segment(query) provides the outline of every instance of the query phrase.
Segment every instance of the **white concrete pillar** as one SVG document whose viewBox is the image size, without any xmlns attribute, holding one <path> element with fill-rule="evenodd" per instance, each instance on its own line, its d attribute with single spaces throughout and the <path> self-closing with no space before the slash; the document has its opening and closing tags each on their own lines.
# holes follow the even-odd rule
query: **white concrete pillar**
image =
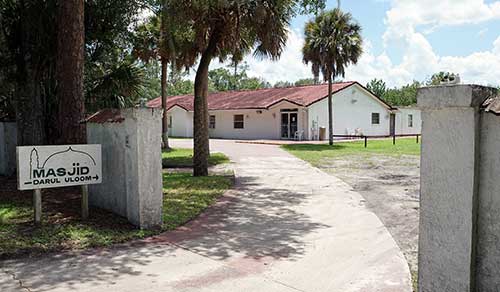
<svg viewBox="0 0 500 292">
<path fill-rule="evenodd" d="M 91 117 L 87 121 L 88 144 L 102 144 L 103 184 L 90 186 L 89 203 L 94 206 L 110 210 L 127 218 L 133 224 L 144 229 L 156 228 L 161 226 L 163 195 L 161 154 L 161 129 L 162 109 L 134 108 L 121 110 L 104 110 Z"/>
<path fill-rule="evenodd" d="M 481 125 L 481 143 L 480 147 L 481 151 L 481 161 L 479 170 L 480 176 L 480 180 L 478 212 L 478 242 L 477 246 L 476 291 L 485 292 L 496 292 L 500 291 L 500 116 L 489 112 L 482 114 Z"/>
<path fill-rule="evenodd" d="M 484 87 L 467 85 L 425 87 L 418 92 L 418 104 L 422 111 L 423 124 L 422 129 L 421 190 L 419 257 L 419 292 L 451 291 L 475 291 L 475 265 L 478 193 L 479 179 L 478 175 L 479 163 L 480 119 L 479 108 L 485 99 L 492 96 L 492 89 Z"/>
</svg>

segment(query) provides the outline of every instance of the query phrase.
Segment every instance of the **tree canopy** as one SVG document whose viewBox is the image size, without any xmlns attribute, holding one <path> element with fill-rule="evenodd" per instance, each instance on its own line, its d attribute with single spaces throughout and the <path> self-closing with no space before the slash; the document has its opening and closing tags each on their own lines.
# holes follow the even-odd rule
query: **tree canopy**
<svg viewBox="0 0 500 292">
<path fill-rule="evenodd" d="M 413 82 L 399 87 L 388 88 L 385 82 L 381 79 L 374 79 L 369 82 L 366 86 L 369 90 L 384 100 L 388 103 L 394 106 L 406 106 L 415 105 L 417 102 L 417 91 L 419 87 L 426 86 L 432 86 L 441 84 L 444 78 L 448 76 L 456 76 L 456 74 L 442 71 L 431 75 L 431 76 L 422 82 L 414 80 Z"/>
<path fill-rule="evenodd" d="M 327 81 L 338 76 L 345 77 L 345 68 L 350 64 L 356 64 L 363 52 L 362 47 L 361 27 L 358 23 L 354 21 L 351 14 L 343 12 L 337 8 L 330 11 L 326 11 L 321 13 L 314 19 L 306 23 L 305 30 L 305 43 L 303 49 L 303 61 L 307 64 L 311 63 L 314 76 L 317 77 L 321 73 L 325 81 Z"/>
<path fill-rule="evenodd" d="M 237 66 L 229 66 L 225 68 L 221 68 L 215 69 L 209 71 L 209 78 L 210 82 L 209 86 L 215 91 L 242 90 L 253 90 L 270 87 L 269 83 L 263 79 L 254 77 L 248 77 L 247 73 L 249 66 L 245 63 Z M 230 71 L 231 68 L 233 72 Z"/>
<path fill-rule="evenodd" d="M 18 127 L 22 133 L 25 129 L 40 136 L 34 143 L 53 143 L 56 134 L 52 131 L 58 127 L 58 120 L 59 102 L 56 96 L 57 89 L 55 72 L 57 45 L 56 0 L 32 1 L 0 0 L 0 81 L 0 101 L 17 110 Z M 146 7 L 148 1 L 132 0 L 115 1 L 103 0 L 85 1 L 85 40 L 84 87 L 88 110 L 92 111 L 109 104 L 120 105 L 120 99 L 126 94 L 127 105 L 133 105 L 138 96 L 134 96 L 137 82 L 130 82 L 131 78 L 138 81 L 140 71 L 130 59 L 132 28 L 137 23 L 140 10 Z M 120 90 L 103 89 L 107 85 L 111 85 Z M 114 99 L 103 102 L 103 98 Z M 110 98 L 109 92 L 113 93 Z"/>
<path fill-rule="evenodd" d="M 328 98 L 329 144 L 333 146 L 333 124 L 332 85 L 334 79 L 338 76 L 344 77 L 346 67 L 351 64 L 356 64 L 362 53 L 362 46 L 361 27 L 352 17 L 351 13 L 346 13 L 337 8 L 330 11 L 326 11 L 322 12 L 313 19 L 306 23 L 304 32 L 305 36 L 305 42 L 302 50 L 304 63 L 308 64 L 312 63 L 312 71 L 315 79 L 318 79 L 320 72 L 323 76 L 324 80 L 328 82 Z"/>
<path fill-rule="evenodd" d="M 188 27 L 193 33 L 193 44 L 185 53 L 190 56 L 200 58 L 196 73 L 194 89 L 194 153 L 193 160 L 195 176 L 208 176 L 209 139 L 208 134 L 208 111 L 207 98 L 209 90 L 209 66 L 212 60 L 218 58 L 221 62 L 230 59 L 234 63 L 240 63 L 244 56 L 250 52 L 257 56 L 275 59 L 279 58 L 284 48 L 288 35 L 288 28 L 291 18 L 299 12 L 307 12 L 324 7 L 324 0 L 283 0 L 279 1 L 253 0 L 244 1 L 236 0 L 180 0 L 170 4 L 169 9 L 174 16 L 178 25 Z"/>
</svg>

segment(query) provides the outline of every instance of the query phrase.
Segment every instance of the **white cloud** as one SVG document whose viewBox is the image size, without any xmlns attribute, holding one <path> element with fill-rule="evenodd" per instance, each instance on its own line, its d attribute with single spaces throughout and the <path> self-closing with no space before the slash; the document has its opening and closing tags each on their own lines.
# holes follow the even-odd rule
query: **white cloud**
<svg viewBox="0 0 500 292">
<path fill-rule="evenodd" d="M 392 7 L 387 13 L 385 22 L 388 27 L 383 40 L 387 42 L 393 39 L 398 39 L 413 32 L 418 26 L 430 26 L 432 31 L 438 27 L 449 25 L 455 25 L 479 23 L 489 20 L 500 19 L 500 1 L 495 2 L 487 5 L 483 0 L 442 0 L 438 1 L 432 0 L 420 0 L 416 1 L 412 0 L 392 0 Z"/>
<path fill-rule="evenodd" d="M 449 71 L 460 74 L 464 82 L 473 83 L 498 85 L 500 81 L 500 35 L 495 41 L 489 51 L 476 52 L 467 56 L 439 56 L 424 35 L 433 31 L 439 34 L 439 29 L 444 26 L 472 24 L 500 19 L 500 1 L 488 4 L 481 0 L 391 0 L 391 9 L 387 12 L 385 22 L 387 27 L 382 39 L 385 49 L 395 46 L 404 50 L 402 61 L 398 64 L 394 64 L 390 57 L 385 51 L 380 54 L 373 53 L 370 42 L 365 42 L 364 49 L 365 53 L 356 66 L 349 67 L 346 73 L 346 80 L 355 80 L 365 83 L 374 78 L 384 79 L 389 86 L 400 86 L 416 80 L 421 80 L 438 71 Z M 261 60 L 249 56 L 244 59 L 249 65 L 249 76 L 262 77 L 272 83 L 283 80 L 294 81 L 301 78 L 312 78 L 310 68 L 302 63 L 302 55 L 301 51 L 304 41 L 302 33 L 292 30 L 289 34 L 287 45 L 279 61 Z M 211 68 L 223 66 L 214 61 Z"/>
<path fill-rule="evenodd" d="M 264 58 L 264 59 L 254 57 L 252 54 L 245 57 L 243 62 L 245 62 L 249 65 L 249 69 L 247 73 L 249 77 L 255 77 L 262 78 L 273 84 L 279 81 L 289 81 L 293 82 L 299 79 L 313 77 L 310 66 L 305 65 L 302 61 L 302 48 L 304 43 L 304 39 L 300 33 L 293 30 L 289 30 L 288 38 L 285 49 L 282 54 L 280 59 L 276 61 Z M 210 66 L 210 70 L 228 66 L 230 62 L 221 63 L 214 59 Z M 195 70 L 190 70 L 189 78 L 194 81 L 195 75 Z M 196 69 L 197 65 L 192 68 Z"/>
<path fill-rule="evenodd" d="M 488 28 L 483 28 L 485 29 L 481 29 L 478 33 L 478 35 L 480 38 L 484 38 L 484 37 L 489 30 Z"/>
<path fill-rule="evenodd" d="M 254 77 L 262 77 L 273 84 L 278 81 L 295 81 L 302 78 L 312 78 L 311 68 L 302 63 L 302 48 L 304 43 L 304 39 L 301 33 L 293 30 L 290 30 L 287 43 L 286 48 L 278 61 L 272 61 L 267 59 L 261 60 L 257 59 L 252 56 L 247 56 L 245 59 L 249 66 L 249 76 Z"/>
<path fill-rule="evenodd" d="M 403 48 L 404 53 L 402 63 L 395 65 L 387 63 L 388 68 L 381 70 L 378 64 L 371 62 L 358 64 L 352 71 L 353 76 L 362 76 L 361 72 L 371 71 L 378 68 L 376 78 L 386 79 L 390 86 L 399 86 L 412 81 L 414 79 L 421 79 L 438 71 L 451 71 L 460 74 L 465 82 L 484 84 L 500 84 L 500 73 L 497 69 L 500 64 L 500 36 L 494 43 L 491 51 L 477 52 L 467 56 L 440 56 L 435 53 L 425 35 L 431 32 L 436 31 L 441 27 L 446 26 L 471 24 L 500 19 L 500 0 L 487 5 L 483 0 L 421 0 L 417 1 L 405 0 L 393 0 L 391 9 L 387 12 L 385 21 L 387 28 L 383 36 L 384 45 L 386 49 L 395 45 Z M 376 60 L 375 56 L 368 56 L 364 58 Z M 387 57 L 384 52 L 381 57 Z"/>
</svg>

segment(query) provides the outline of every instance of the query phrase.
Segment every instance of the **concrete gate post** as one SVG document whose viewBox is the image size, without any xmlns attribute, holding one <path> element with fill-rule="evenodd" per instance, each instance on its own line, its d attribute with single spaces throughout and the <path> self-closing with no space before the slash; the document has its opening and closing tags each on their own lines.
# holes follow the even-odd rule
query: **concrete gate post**
<svg viewBox="0 0 500 292">
<path fill-rule="evenodd" d="M 102 144 L 102 162 L 103 184 L 89 186 L 89 205 L 100 207 L 114 212 L 127 218 L 132 223 L 142 229 L 161 228 L 162 218 L 163 192 L 161 154 L 161 128 L 162 110 L 149 108 L 132 108 L 120 110 L 104 110 L 99 112 L 87 119 L 87 135 L 89 144 Z"/>
<path fill-rule="evenodd" d="M 418 92 L 418 105 L 422 110 L 422 121 L 421 193 L 419 253 L 419 292 L 451 291 L 474 291 L 475 285 L 476 238 L 479 178 L 478 173 L 479 166 L 480 116 L 480 107 L 484 100 L 492 96 L 492 89 L 484 87 L 467 85 L 425 87 Z"/>
</svg>

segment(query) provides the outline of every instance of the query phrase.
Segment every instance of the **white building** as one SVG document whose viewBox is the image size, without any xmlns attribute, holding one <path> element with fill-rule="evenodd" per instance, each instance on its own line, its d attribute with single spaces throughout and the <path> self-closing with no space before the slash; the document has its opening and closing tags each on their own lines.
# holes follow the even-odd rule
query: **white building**
<svg viewBox="0 0 500 292">
<path fill-rule="evenodd" d="M 208 96 L 210 137 L 215 138 L 238 139 L 293 139 L 318 140 L 321 128 L 326 128 L 324 139 L 328 138 L 328 84 L 308 86 L 264 89 L 249 91 L 237 91 L 213 93 Z M 333 84 L 333 119 L 334 135 L 351 135 L 384 136 L 394 134 L 420 134 L 420 111 L 416 109 L 397 109 L 389 105 L 357 82 L 346 82 Z M 167 105 L 169 118 L 170 135 L 174 137 L 193 137 L 193 96 L 189 95 L 169 97 Z M 149 107 L 161 107 L 161 97 L 149 102 Z"/>
</svg>

